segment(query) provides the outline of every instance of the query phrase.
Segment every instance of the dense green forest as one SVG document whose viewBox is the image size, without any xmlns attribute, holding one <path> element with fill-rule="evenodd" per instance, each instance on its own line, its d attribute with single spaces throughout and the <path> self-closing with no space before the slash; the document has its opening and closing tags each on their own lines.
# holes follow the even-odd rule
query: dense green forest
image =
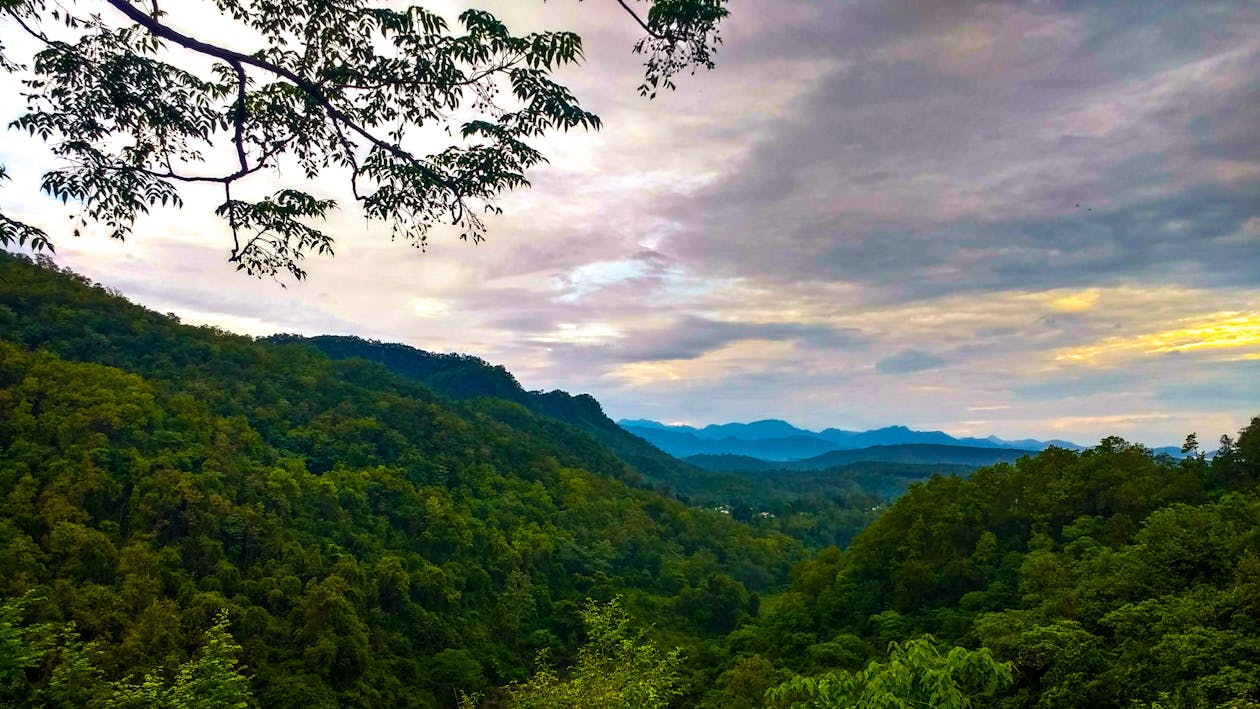
<svg viewBox="0 0 1260 709">
<path fill-rule="evenodd" d="M 874 468 L 842 480 L 811 470 L 778 481 L 699 471 L 606 432 L 594 400 L 522 391 L 505 371 L 502 391 L 459 391 L 379 359 L 331 356 L 309 342 L 251 340 L 143 310 L 69 272 L 4 254 L 0 259 L 0 705 L 74 707 L 504 706 L 555 707 L 1246 707 L 1260 703 L 1260 417 L 1213 455 L 1174 459 L 1112 437 L 1081 453 L 1057 448 L 960 477 L 916 473 L 904 495 L 885 505 Z M 749 504 L 723 513 L 712 502 L 742 496 Z M 485 363 L 451 361 L 482 377 Z"/>
<path fill-rule="evenodd" d="M 844 551 L 829 549 L 795 569 L 792 590 L 776 598 L 759 619 L 738 629 L 729 640 L 746 655 L 765 659 L 764 667 L 811 674 L 860 669 L 891 642 L 931 634 L 942 644 L 987 649 L 1014 669 L 1012 686 L 982 701 L 985 707 L 1251 707 L 1260 701 L 1260 418 L 1256 417 L 1236 440 L 1225 438 L 1211 462 L 1198 455 L 1178 461 L 1112 437 L 1081 453 L 1052 448 L 1034 457 L 979 470 L 967 479 L 940 476 L 910 489 Z"/>
<path fill-rule="evenodd" d="M 541 416 L 553 418 L 580 429 L 608 448 L 659 489 L 668 493 L 672 485 L 684 484 L 697 477 L 712 478 L 625 430 L 605 415 L 598 401 L 586 393 L 574 396 L 562 391 L 526 391 L 506 368 L 489 364 L 479 358 L 465 355 L 431 353 L 395 343 L 387 343 L 346 336 L 325 336 L 306 338 L 289 335 L 268 337 L 269 342 L 309 344 L 333 359 L 362 359 L 382 365 L 394 373 L 420 382 L 442 395 L 457 399 L 491 398 L 514 402 Z"/>
<path fill-rule="evenodd" d="M 562 391 L 525 391 L 507 369 L 467 355 L 430 353 L 396 343 L 387 343 L 346 336 L 300 337 L 280 334 L 266 339 L 273 343 L 308 343 L 333 359 L 362 359 L 382 365 L 394 373 L 420 382 L 443 395 L 458 399 L 494 398 L 514 402 L 543 417 L 553 418 L 584 431 L 632 467 L 653 489 L 691 505 L 723 511 L 762 530 L 777 530 L 798 540 L 814 551 L 830 545 L 844 545 L 876 517 L 885 501 L 900 494 L 913 482 L 938 474 L 968 474 L 975 466 L 863 463 L 807 474 L 775 469 L 767 472 L 764 460 L 757 472 L 706 465 L 697 465 L 672 457 L 608 418 L 595 398 L 585 394 L 574 396 Z"/>
<path fill-rule="evenodd" d="M 43 648 L 8 688 L 7 703 L 77 706 L 86 695 L 108 698 L 114 687 L 155 673 L 173 676 L 192 657 L 217 615 L 226 609 L 256 701 L 265 706 L 451 706 L 458 695 L 525 678 L 541 648 L 562 660 L 577 651 L 582 601 L 623 595 L 636 616 L 658 618 L 685 643 L 727 632 L 758 608 L 758 594 L 780 586 L 804 553 L 801 543 L 774 531 L 757 531 L 715 511 L 694 509 L 651 490 L 630 466 L 581 430 L 499 398 L 455 400 L 363 360 L 333 361 L 307 345 L 277 345 L 180 325 L 171 318 L 146 311 L 68 274 L 5 256 L 0 266 L 0 594 L 16 603 L 7 611 L 28 641 L 43 643 L 54 626 L 91 660 L 98 687 L 64 675 L 74 669 L 66 643 Z"/>
</svg>

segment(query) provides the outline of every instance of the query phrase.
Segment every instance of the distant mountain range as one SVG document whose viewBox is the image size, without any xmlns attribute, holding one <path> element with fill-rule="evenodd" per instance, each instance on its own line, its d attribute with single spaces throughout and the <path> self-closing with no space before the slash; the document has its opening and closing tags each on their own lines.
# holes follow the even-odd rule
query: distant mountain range
<svg viewBox="0 0 1260 709">
<path fill-rule="evenodd" d="M 726 454 L 713 455 L 704 454 L 685 457 L 685 461 L 703 469 L 724 471 L 789 470 L 805 471 L 835 469 L 859 463 L 876 463 L 941 466 L 940 472 L 958 472 L 946 468 L 957 468 L 968 471 L 978 467 L 1013 461 L 1025 456 L 1035 455 L 1037 451 L 1023 449 L 931 444 L 894 444 L 855 449 L 833 450 L 814 457 L 799 460 L 775 461 L 740 455 Z"/>
<path fill-rule="evenodd" d="M 1051 446 L 1080 450 L 1082 446 L 1063 440 L 1042 441 L 1033 439 L 1006 440 L 991 436 L 986 438 L 955 437 L 940 431 L 916 431 L 903 426 L 893 426 L 865 431 L 849 431 L 831 428 L 820 431 L 801 429 L 781 420 L 771 419 L 745 423 L 714 424 L 701 428 L 682 425 L 668 425 L 645 419 L 623 420 L 617 422 L 623 428 L 677 457 L 731 455 L 746 456 L 766 461 L 802 461 L 836 451 L 849 451 L 879 447 L 914 445 L 934 446 L 937 454 L 948 454 L 947 447 L 1015 451 L 1017 457 L 1039 451 Z M 968 460 L 994 458 L 978 454 L 965 454 Z M 990 462 L 1013 459 L 1007 455 L 998 457 Z M 917 451 L 912 457 L 922 460 L 918 454 L 925 451 Z M 885 460 L 889 458 L 866 458 L 863 460 Z M 932 462 L 950 462 L 944 458 Z"/>
</svg>

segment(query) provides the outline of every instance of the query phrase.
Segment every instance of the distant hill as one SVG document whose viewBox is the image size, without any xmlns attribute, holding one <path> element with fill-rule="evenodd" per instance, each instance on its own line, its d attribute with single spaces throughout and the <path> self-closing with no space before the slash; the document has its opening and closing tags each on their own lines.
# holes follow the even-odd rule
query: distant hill
<svg viewBox="0 0 1260 709">
<path fill-rule="evenodd" d="M 761 471 L 781 468 L 784 463 L 777 461 L 770 461 L 754 457 L 734 454 L 699 454 L 684 458 L 685 462 L 706 470 L 717 471 Z"/>
<path fill-rule="evenodd" d="M 1058 440 L 1042 441 L 1030 439 L 1008 441 L 995 437 L 981 438 L 965 437 L 959 438 L 940 431 L 917 431 L 900 425 L 865 431 L 849 431 L 831 428 L 816 432 L 796 427 L 782 420 L 770 419 L 745 423 L 714 424 L 701 428 L 683 425 L 668 425 L 648 420 L 619 420 L 619 425 L 676 457 L 683 458 L 699 455 L 741 455 L 771 461 L 799 460 L 816 456 L 834 450 L 851 450 L 882 446 L 920 444 L 1037 451 L 1053 446 L 1075 450 L 1083 448 L 1071 442 Z"/>
<path fill-rule="evenodd" d="M 419 381 L 442 395 L 455 399 L 496 398 L 517 403 L 534 413 L 557 419 L 581 430 L 609 448 L 651 482 L 671 486 L 681 477 L 692 476 L 700 472 L 618 425 L 606 416 L 599 402 L 588 394 L 573 395 L 559 390 L 547 392 L 525 390 L 506 368 L 469 355 L 432 353 L 401 344 L 380 342 L 351 336 L 321 336 L 308 338 L 294 335 L 278 335 L 267 339 L 275 343 L 304 343 L 315 347 L 333 360 L 360 358 L 383 366 L 396 374 Z"/>
<path fill-rule="evenodd" d="M 1001 448 L 987 448 L 968 446 L 925 444 L 902 444 L 898 445 L 876 446 L 854 450 L 837 450 L 807 459 L 780 463 L 783 468 L 794 470 L 819 470 L 862 462 L 876 462 L 918 464 L 946 464 L 978 467 L 1013 461 L 1025 456 L 1036 455 L 1038 451 Z"/>
<path fill-rule="evenodd" d="M 788 470 L 775 463 L 739 456 L 701 456 L 688 461 L 715 468 L 708 476 L 695 476 L 680 481 L 676 492 L 691 505 L 723 511 L 738 520 L 787 531 L 813 549 L 847 545 L 854 535 L 879 516 L 889 503 L 904 494 L 912 485 L 939 476 L 967 477 L 979 468 L 970 465 L 858 462 L 820 470 Z"/>
<path fill-rule="evenodd" d="M 640 437 L 666 452 L 678 458 L 706 454 L 735 454 L 770 460 L 786 460 L 810 457 L 836 449 L 836 444 L 806 435 L 769 439 L 747 440 L 731 437 L 712 439 L 702 438 L 692 433 L 677 430 L 640 427 L 625 427 L 626 431 Z"/>
<path fill-rule="evenodd" d="M 875 446 L 851 450 L 836 450 L 801 460 L 780 461 L 733 454 L 703 454 L 685 457 L 684 461 L 702 469 L 716 471 L 822 470 L 859 463 L 896 463 L 900 464 L 960 466 L 971 468 L 1003 462 L 1011 462 L 1027 455 L 1033 455 L 1038 451 L 1001 448 L 988 448 L 969 446 L 925 444 L 900 444 L 885 446 Z"/>
</svg>

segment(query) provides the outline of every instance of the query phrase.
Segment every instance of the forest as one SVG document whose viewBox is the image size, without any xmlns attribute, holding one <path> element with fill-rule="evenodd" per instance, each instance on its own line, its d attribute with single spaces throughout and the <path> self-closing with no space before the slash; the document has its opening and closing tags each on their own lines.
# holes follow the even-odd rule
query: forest
<svg viewBox="0 0 1260 709">
<path fill-rule="evenodd" d="M 246 338 L 152 312 L 50 262 L 0 254 L 0 705 L 19 707 L 851 707 L 1260 707 L 1260 417 L 1205 455 L 1192 436 L 1179 460 L 1112 437 L 1080 452 L 1056 448 L 970 472 L 869 466 L 832 480 L 826 471 L 798 471 L 791 480 L 706 471 L 671 458 L 614 426 L 590 397 L 522 391 L 508 372 L 477 360 L 394 349 L 392 360 L 360 342 Z M 715 508 L 742 498 L 743 511 Z"/>
</svg>

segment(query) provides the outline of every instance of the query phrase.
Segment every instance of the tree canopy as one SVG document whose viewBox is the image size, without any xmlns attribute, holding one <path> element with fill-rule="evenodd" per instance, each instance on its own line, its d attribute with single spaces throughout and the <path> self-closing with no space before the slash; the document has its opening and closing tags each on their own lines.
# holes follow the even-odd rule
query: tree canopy
<svg viewBox="0 0 1260 709">
<path fill-rule="evenodd" d="M 180 187 L 196 183 L 222 186 L 222 201 L 214 211 L 232 230 L 231 262 L 250 275 L 306 277 L 301 263 L 309 253 L 332 253 L 335 238 L 317 224 L 340 205 L 317 192 L 310 182 L 332 170 L 348 177 L 350 193 L 367 219 L 389 223 L 394 237 L 424 248 L 433 225 L 453 224 L 462 239 L 479 242 L 487 231 L 482 215 L 501 211 L 496 201 L 506 190 L 528 186 L 527 170 L 546 158 L 527 142 L 550 130 L 597 129 L 601 123 L 553 73 L 583 58 L 582 38 L 567 30 L 516 34 L 487 10 L 467 9 L 453 22 L 418 5 L 399 9 L 365 0 L 201 0 L 190 2 L 0 0 L 5 25 L 31 38 L 40 48 L 26 60 L 11 57 L 0 44 L 0 68 L 21 77 L 26 110 L 9 125 L 47 142 L 61 164 L 44 173 L 40 187 L 51 196 L 83 206 L 76 232 L 90 221 L 103 224 L 115 239 L 127 237 L 137 217 L 155 207 L 184 204 Z M 617 2 L 644 33 L 633 49 L 645 57 L 642 96 L 673 88 L 677 73 L 713 66 L 727 0 L 648 0 L 642 3 Z M 49 234 L 0 211 L 0 244 L 52 249 Z M 187 29 L 210 16 L 231 22 L 232 32 L 207 37 Z M 245 181 L 265 171 L 280 173 L 280 188 L 263 195 Z"/>
</svg>

